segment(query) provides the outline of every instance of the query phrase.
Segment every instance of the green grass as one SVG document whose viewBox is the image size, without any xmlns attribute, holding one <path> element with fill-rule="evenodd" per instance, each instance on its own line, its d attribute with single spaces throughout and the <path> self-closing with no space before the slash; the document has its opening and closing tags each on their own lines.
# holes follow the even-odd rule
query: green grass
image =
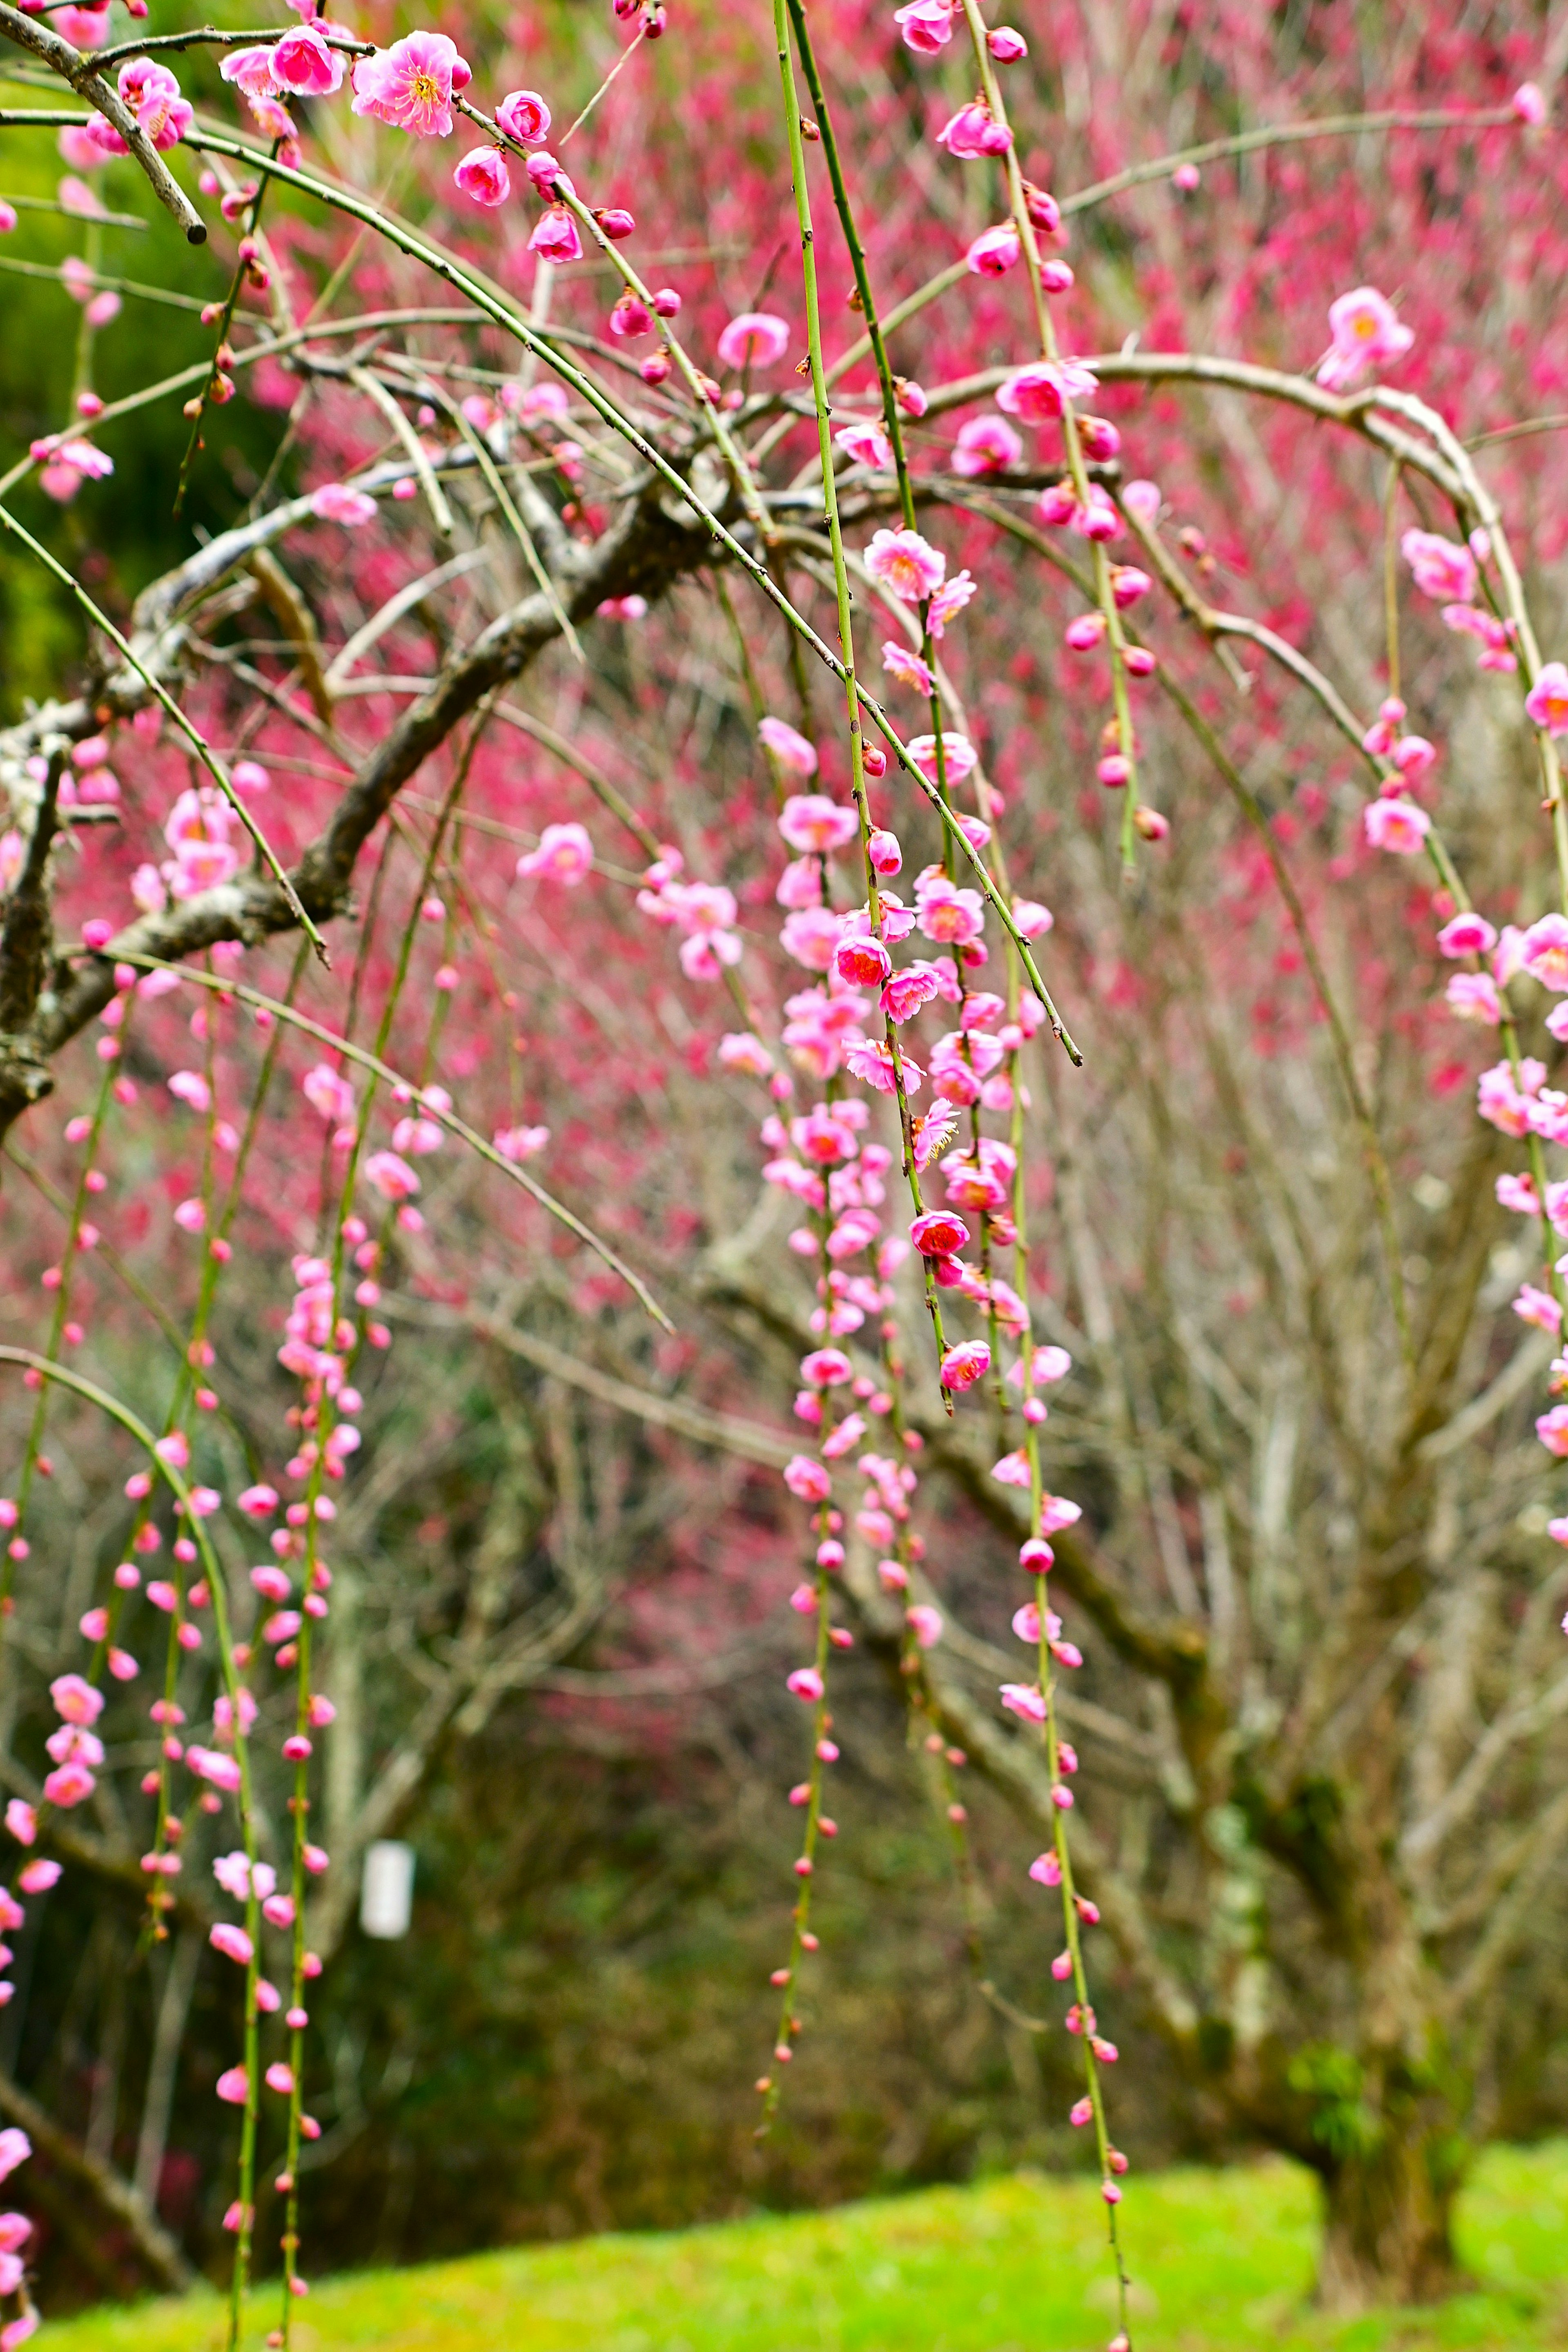
<svg viewBox="0 0 1568 2352">
<path fill-rule="evenodd" d="M 1091 2183 L 1026 2174 L 797 2217 L 762 2219 L 669 2235 L 613 2236 L 326 2281 L 296 2313 L 297 2352 L 376 2347 L 376 2352 L 1100 2352 L 1113 2332 L 1100 2208 Z M 1123 2213 L 1139 2352 L 1220 2352 L 1262 2346 L 1273 2352 L 1504 2352 L 1568 2345 L 1568 2142 L 1531 2150 L 1496 2149 L 1484 2158 L 1461 2203 L 1458 2248 L 1477 2287 L 1436 2309 L 1327 2322 L 1306 2307 L 1316 2237 L 1314 2190 L 1309 2176 L 1279 2161 L 1216 2172 L 1186 2168 L 1131 2184 Z M 90 2314 L 49 2330 L 51 2352 L 209 2352 L 222 2341 L 222 2307 L 208 2296 Z M 270 2289 L 256 2306 L 253 2344 L 276 2320 Z"/>
</svg>

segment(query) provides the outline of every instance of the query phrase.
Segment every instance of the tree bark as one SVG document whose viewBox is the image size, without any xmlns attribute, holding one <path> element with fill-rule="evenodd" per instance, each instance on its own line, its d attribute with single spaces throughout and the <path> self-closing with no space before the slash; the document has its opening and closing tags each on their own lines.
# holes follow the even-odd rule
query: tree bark
<svg viewBox="0 0 1568 2352">
<path fill-rule="evenodd" d="M 1321 2169 L 1324 2230 L 1316 2298 L 1328 2312 L 1351 2313 L 1377 2305 L 1433 2303 L 1452 2293 L 1459 2282 L 1451 2239 L 1452 2206 L 1458 2181 L 1448 2135 L 1402 2128 L 1394 2121 L 1375 2147 L 1335 2161 Z"/>
</svg>

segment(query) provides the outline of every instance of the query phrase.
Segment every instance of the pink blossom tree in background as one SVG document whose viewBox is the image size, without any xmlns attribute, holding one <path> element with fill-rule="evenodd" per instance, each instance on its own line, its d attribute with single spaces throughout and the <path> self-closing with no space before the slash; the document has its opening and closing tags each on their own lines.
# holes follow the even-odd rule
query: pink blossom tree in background
<svg viewBox="0 0 1568 2352">
<path fill-rule="evenodd" d="M 511 1696 L 564 1674 L 612 1624 L 637 1656 L 712 1670 L 758 1624 L 790 1630 L 798 1826 L 754 2120 L 765 2137 L 797 2074 L 857 1726 L 838 1696 L 858 1645 L 900 1694 L 971 1889 L 965 1773 L 993 1782 L 1020 1825 L 1005 1870 L 1047 1905 L 1028 2004 L 1071 2040 L 1077 2132 L 1102 2197 L 1127 2346 L 1117 2036 L 1152 2032 L 1215 2130 L 1301 2157 L 1324 2182 L 1326 2299 L 1423 2298 L 1451 2281 L 1449 2211 L 1468 2151 L 1497 2126 L 1500 2063 L 1567 1836 L 1562 1486 L 1568 992 L 1568 813 L 1563 798 L 1561 164 L 1544 126 L 1559 55 L 1512 11 L 1455 29 L 1414 8 L 1371 50 L 1333 9 L 1276 26 L 1220 6 L 1037 7 L 1016 28 L 965 0 L 690 16 L 619 0 L 613 29 L 542 17 L 215 29 L 5 4 L 6 159 L 60 155 L 55 206 L 85 240 L 57 273 L 79 321 L 71 401 L 0 476 L 7 551 L 80 614 L 80 656 L 1 732 L 0 1121 L 6 1130 L 6 1935 L 70 1873 L 205 1969 L 227 2010 L 232 2342 L 260 2269 L 288 2342 L 330 2082 L 310 2011 L 351 1923 L 356 1864 Z M 521 1437 L 462 1569 L 384 1536 L 466 1384 L 512 1358 L 549 1379 L 547 1508 L 527 1502 Z M 153 415 L 184 409 L 189 446 L 154 488 L 178 513 L 220 459 L 237 401 L 269 423 L 268 460 L 169 568 L 132 582 L 91 560 Z M 0 2078 L 8 2169 L 37 2141 L 166 2283 L 185 2263 L 153 2207 L 184 2007 L 152 2053 L 134 2178 Z M 204 338 L 163 380 L 112 389 L 122 307 L 165 295 Z M 689 1528 L 756 1573 L 637 1587 L 676 1492 Z M 34 2330 L 24 2216 L 0 2215 L 3 2352 Z M 141 281 L 105 268 L 110 197 L 152 221 Z M 647 1488 L 628 1433 L 652 1428 L 696 1450 Z M 366 1681 L 395 1725 L 368 1756 Z M 547 1565 L 518 1581 L 521 1517 Z"/>
</svg>

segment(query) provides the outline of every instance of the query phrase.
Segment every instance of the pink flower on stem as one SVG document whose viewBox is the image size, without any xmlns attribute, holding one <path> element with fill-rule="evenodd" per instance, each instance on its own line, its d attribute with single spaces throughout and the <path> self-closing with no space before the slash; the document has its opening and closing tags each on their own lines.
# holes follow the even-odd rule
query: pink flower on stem
<svg viewBox="0 0 1568 2352">
<path fill-rule="evenodd" d="M 458 189 L 473 202 L 485 207 L 495 207 L 506 202 L 510 194 L 510 182 L 504 157 L 494 147 L 481 146 L 464 156 L 455 169 L 454 181 Z"/>
<path fill-rule="evenodd" d="M 319 96 L 335 92 L 341 86 L 346 68 L 343 53 L 329 47 L 317 25 L 310 22 L 286 33 L 270 49 L 272 80 L 282 89 L 299 96 Z"/>
<path fill-rule="evenodd" d="M 919 1647 L 923 1651 L 931 1648 L 940 1641 L 944 1628 L 944 1621 L 940 1611 L 930 1604 L 917 1604 L 906 1610 L 906 1620 Z"/>
<path fill-rule="evenodd" d="M 898 640 L 886 640 L 881 646 L 882 667 L 892 678 L 929 698 L 935 690 L 936 682 L 933 673 L 922 658 L 910 648 Z"/>
<path fill-rule="evenodd" d="M 1544 665 L 1536 682 L 1526 697 L 1526 711 L 1531 721 L 1555 738 L 1568 731 L 1568 667 L 1558 660 Z"/>
<path fill-rule="evenodd" d="M 1402 856 L 1418 855 L 1430 830 L 1431 819 L 1418 806 L 1401 798 L 1381 798 L 1367 804 L 1363 812 L 1363 829 L 1369 845 Z"/>
<path fill-rule="evenodd" d="M 786 1679 L 786 1687 L 792 1695 L 807 1703 L 814 1703 L 824 1696 L 825 1685 L 821 1674 L 813 1665 L 795 1669 Z"/>
<path fill-rule="evenodd" d="M 975 100 L 963 106 L 936 134 L 937 143 L 943 145 L 955 159 L 976 160 L 1007 153 L 1014 142 L 1010 128 L 995 121 L 984 101 Z"/>
<path fill-rule="evenodd" d="M 841 428 L 834 436 L 836 445 L 844 449 L 854 461 L 879 469 L 885 469 L 892 464 L 892 451 L 883 427 L 874 421 L 868 420 Z"/>
<path fill-rule="evenodd" d="M 371 1155 L 364 1164 L 364 1173 L 367 1181 L 383 1198 L 393 1202 L 405 1202 L 421 1191 L 421 1181 L 411 1166 L 393 1150 L 383 1150 Z"/>
<path fill-rule="evenodd" d="M 353 111 L 422 137 L 448 136 L 452 129 L 451 103 L 453 92 L 467 88 L 472 73 L 447 36 L 420 30 L 410 34 L 370 58 L 359 59 L 354 66 Z"/>
<path fill-rule="evenodd" d="M 536 225 L 529 239 L 529 248 L 554 266 L 563 266 L 582 258 L 583 248 L 576 220 L 563 204 L 550 205 Z"/>
<path fill-rule="evenodd" d="M 950 1389 L 965 1390 L 977 1384 L 991 1368 L 991 1349 L 984 1341 L 964 1341 L 948 1349 L 942 1359 L 941 1370 L 942 1384 Z"/>
<path fill-rule="evenodd" d="M 550 108 L 540 95 L 528 89 L 507 93 L 496 109 L 496 121 L 500 129 L 519 144 L 534 146 L 548 138 L 552 119 Z"/>
<path fill-rule="evenodd" d="M 1090 396 L 1100 386 L 1092 369 L 1076 360 L 1030 362 L 1005 379 L 996 394 L 998 406 L 1006 414 L 1030 424 L 1043 425 L 1061 418 L 1066 404 Z"/>
<path fill-rule="evenodd" d="M 978 755 L 966 738 L 957 733 L 945 731 L 941 739 L 942 765 L 949 783 L 965 779 L 977 765 Z M 938 777 L 938 738 L 929 735 L 922 735 L 910 740 L 907 749 L 916 767 L 933 782 Z"/>
<path fill-rule="evenodd" d="M 965 267 L 971 273 L 994 278 L 1000 277 L 1016 265 L 1021 254 L 1021 243 L 1016 226 L 1009 221 L 988 228 L 973 240 L 965 253 Z"/>
<path fill-rule="evenodd" d="M 881 530 L 875 533 L 865 554 L 866 566 L 875 579 L 907 604 L 917 604 L 933 595 L 941 587 L 946 572 L 946 557 L 914 530 Z"/>
<path fill-rule="evenodd" d="M 1442 955 L 1451 958 L 1471 953 L 1487 953 L 1496 945 L 1498 935 L 1493 926 L 1475 910 L 1466 910 L 1453 918 L 1438 931 L 1436 943 Z"/>
<path fill-rule="evenodd" d="M 366 493 L 340 482 L 331 482 L 319 488 L 310 498 L 311 511 L 320 519 L 334 521 L 350 528 L 362 528 L 374 520 L 377 510 L 374 499 Z"/>
<path fill-rule="evenodd" d="M 759 738 L 776 762 L 788 774 L 805 780 L 816 774 L 819 757 L 811 742 L 785 721 L 772 716 L 764 716 L 758 723 Z"/>
<path fill-rule="evenodd" d="M 1016 464 L 1023 455 L 1023 441 L 1002 416 L 988 415 L 968 420 L 960 429 L 952 462 L 954 471 L 969 478 L 999 471 Z"/>
<path fill-rule="evenodd" d="M 1489 973 L 1455 973 L 1447 981 L 1444 998 L 1456 1017 L 1485 1025 L 1499 1026 L 1502 1016 L 1502 1005 L 1496 983 Z"/>
<path fill-rule="evenodd" d="M 579 823 L 552 824 L 545 827 L 537 847 L 516 861 L 517 878 L 544 878 L 567 887 L 578 887 L 586 877 L 594 864 L 594 847 L 586 830 Z"/>
<path fill-rule="evenodd" d="M 68 1674 L 55 1679 L 50 1685 L 50 1696 L 57 1712 L 64 1723 L 85 1727 L 95 1724 L 104 1706 L 103 1694 L 90 1685 L 80 1675 Z"/>
<path fill-rule="evenodd" d="M 1510 101 L 1513 113 L 1521 123 L 1528 127 L 1538 127 L 1545 121 L 1548 110 L 1546 98 L 1537 83 L 1528 81 L 1519 86 Z"/>
<path fill-rule="evenodd" d="M 934 56 L 948 44 L 952 36 L 954 8 L 952 0 L 907 0 L 907 4 L 895 11 L 894 21 L 898 24 L 904 45 L 917 55 Z"/>
<path fill-rule="evenodd" d="M 1329 319 L 1332 347 L 1318 370 L 1318 379 L 1327 389 L 1346 390 L 1367 366 L 1384 364 L 1404 355 L 1414 344 L 1414 332 L 1400 323 L 1388 299 L 1372 287 L 1363 287 L 1337 299 L 1330 307 Z"/>
<path fill-rule="evenodd" d="M 783 356 L 789 343 L 789 328 L 784 320 L 773 314 L 750 312 L 738 315 L 727 324 L 719 337 L 718 356 L 723 366 L 730 369 L 771 365 Z"/>
<path fill-rule="evenodd" d="M 1416 588 L 1434 601 L 1468 605 L 1474 598 L 1478 579 L 1477 564 L 1469 549 L 1434 533 L 1413 529 L 1403 533 L 1400 549 L 1410 567 Z"/>
<path fill-rule="evenodd" d="M 855 837 L 858 824 L 854 809 L 840 805 L 824 794 L 790 795 L 778 820 L 778 830 L 787 845 L 800 854 L 826 855 L 847 846 Z"/>
<path fill-rule="evenodd" d="M 1554 913 L 1547 915 L 1528 929 L 1523 935 L 1521 968 L 1547 988 L 1557 993 L 1568 992 L 1568 918 Z"/>
</svg>

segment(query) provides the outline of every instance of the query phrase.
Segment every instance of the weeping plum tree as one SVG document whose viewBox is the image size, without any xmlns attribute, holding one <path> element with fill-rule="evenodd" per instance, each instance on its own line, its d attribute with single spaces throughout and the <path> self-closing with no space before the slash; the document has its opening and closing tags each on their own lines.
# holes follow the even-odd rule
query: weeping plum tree
<svg viewBox="0 0 1568 2352">
<path fill-rule="evenodd" d="M 763 1517 L 796 1637 L 800 1832 L 757 2099 L 763 2134 L 802 2063 L 837 1769 L 854 1748 L 834 1675 L 857 1638 L 884 1662 L 933 1759 L 964 1880 L 966 1770 L 994 1779 L 1031 1832 L 1016 1856 L 1045 1903 L 1039 1988 L 1082 2060 L 1077 2103 L 1120 2284 L 1117 2013 L 1154 2022 L 1215 2128 L 1297 2153 L 1324 2181 L 1326 2299 L 1426 2296 L 1450 2277 L 1449 2205 L 1485 2134 L 1568 1830 L 1552 1457 L 1567 1454 L 1557 1051 L 1568 1010 L 1568 669 L 1553 656 L 1564 327 L 1546 299 L 1561 172 L 1518 26 L 1407 24 L 1373 47 L 1335 10 L 1238 27 L 1222 9 L 1037 7 L 1016 28 L 966 1 L 687 16 L 617 0 L 618 25 L 342 22 L 227 30 L 7 6 L 6 169 L 67 176 L 0 215 L 15 239 L 69 233 L 51 299 L 77 323 L 68 389 L 39 341 L 36 433 L 0 478 L 9 563 L 80 622 L 80 658 L 1 734 L 0 1099 L 8 1169 L 7 1933 L 70 1871 L 192 1955 L 230 2003 L 232 2342 L 279 2248 L 278 2343 L 304 2292 L 301 2192 L 331 2105 L 310 1990 L 344 1935 L 359 1851 L 411 1817 L 450 1741 L 590 1642 L 658 1496 L 626 1499 L 617 1441 L 517 1437 L 460 1579 L 388 1577 L 376 1538 L 442 1408 L 405 1359 L 434 1322 L 751 1469 L 707 1495 L 715 1538 Z M 184 452 L 155 482 L 177 519 L 250 412 L 272 432 L 265 474 L 234 467 L 231 516 L 150 580 L 94 555 L 162 419 L 184 412 Z M 37 2137 L 165 2279 L 181 2260 L 151 2209 L 180 2002 L 149 2076 L 134 2179 L 3 2084 L 11 2168 Z M 121 312 L 146 302 L 186 321 L 163 379 L 120 385 Z M 684 1586 L 659 1621 L 676 1657 L 710 1655 L 733 1597 Z M 36 2327 L 23 2214 L 0 2219 L 5 2352 Z M 153 261 L 120 276 L 112 239 L 141 230 Z M 398 1728 L 368 1756 L 366 1680 Z"/>
</svg>

